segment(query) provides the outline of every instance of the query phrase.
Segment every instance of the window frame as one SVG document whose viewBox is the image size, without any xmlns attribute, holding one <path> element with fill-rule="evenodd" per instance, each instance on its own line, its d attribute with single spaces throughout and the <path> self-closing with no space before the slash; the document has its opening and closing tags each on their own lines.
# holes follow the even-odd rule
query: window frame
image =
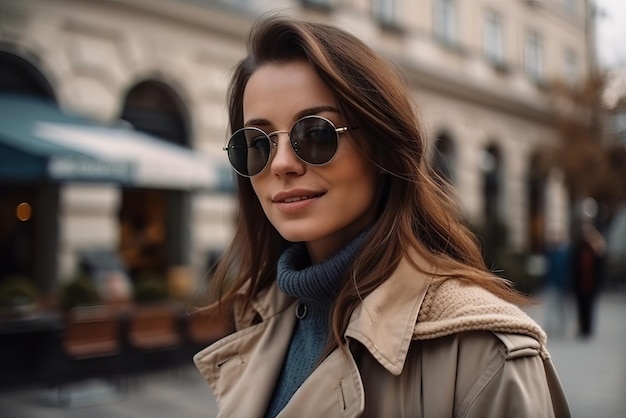
<svg viewBox="0 0 626 418">
<path fill-rule="evenodd" d="M 434 6 L 433 28 L 436 38 L 446 44 L 451 45 L 457 44 L 458 40 L 458 12 L 457 8 L 458 2 L 455 0 L 436 0 Z"/>
<path fill-rule="evenodd" d="M 528 30 L 525 37 L 524 44 L 524 71 L 530 78 L 537 82 L 543 81 L 545 75 L 544 64 L 544 43 L 542 35 L 537 30 Z"/>
<path fill-rule="evenodd" d="M 493 9 L 490 8 L 485 10 L 483 24 L 483 53 L 486 59 L 493 64 L 498 65 L 503 65 L 505 61 L 505 46 L 503 18 L 501 13 Z"/>
</svg>

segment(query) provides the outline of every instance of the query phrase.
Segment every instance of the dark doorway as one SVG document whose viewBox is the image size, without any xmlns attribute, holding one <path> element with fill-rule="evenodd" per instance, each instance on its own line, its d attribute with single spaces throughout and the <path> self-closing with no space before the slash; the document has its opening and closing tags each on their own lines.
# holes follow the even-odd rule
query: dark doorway
<svg viewBox="0 0 626 418">
<path fill-rule="evenodd" d="M 544 211 L 545 203 L 545 176 L 542 172 L 539 155 L 534 153 L 529 162 L 527 181 L 528 201 L 528 217 L 529 221 L 528 230 L 529 249 L 531 253 L 538 254 L 544 251 L 545 221 L 545 215 Z"/>
<path fill-rule="evenodd" d="M 35 273 L 34 269 L 33 256 L 35 245 L 35 237 L 33 212 L 43 209 L 36 206 L 36 191 L 34 186 L 18 186 L 0 185 L 0 281 L 6 277 L 15 276 L 27 277 L 33 279 Z"/>
<path fill-rule="evenodd" d="M 0 184 L 0 249 L 2 253 L 0 263 L 0 278 L 12 275 L 24 276 L 33 280 L 45 294 L 53 292 L 58 282 L 58 263 L 57 252 L 59 240 L 59 211 L 58 202 L 59 186 L 51 183 L 17 183 L 7 179 L 5 183 Z M 5 50 L 0 50 L 0 93 L 18 94 L 38 97 L 56 103 L 55 95 L 50 83 L 34 63 L 21 55 Z"/>
<path fill-rule="evenodd" d="M 125 188 L 122 193 L 122 202 L 120 210 L 120 242 L 122 256 L 132 275 L 136 276 L 147 271 L 161 275 L 167 274 L 169 266 L 188 265 L 190 258 L 190 193 L 186 191 L 170 190 L 153 190 L 133 188 Z M 130 89 L 120 118 L 126 120 L 137 130 L 153 135 L 165 141 L 189 147 L 188 114 L 181 98 L 172 88 L 163 82 L 151 80 L 142 82 Z"/>
<path fill-rule="evenodd" d="M 484 213 L 485 219 L 492 221 L 501 221 L 501 199 L 502 167 L 501 154 L 498 147 L 494 145 L 490 145 L 483 151 L 481 164 L 481 168 L 483 172 L 483 191 Z"/>
</svg>

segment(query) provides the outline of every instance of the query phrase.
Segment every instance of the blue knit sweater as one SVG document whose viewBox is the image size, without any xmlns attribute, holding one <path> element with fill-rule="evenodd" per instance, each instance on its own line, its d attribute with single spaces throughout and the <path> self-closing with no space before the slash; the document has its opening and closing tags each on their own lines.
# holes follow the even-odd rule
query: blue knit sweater
<svg viewBox="0 0 626 418">
<path fill-rule="evenodd" d="M 331 307 L 339 290 L 340 282 L 344 273 L 354 258 L 365 238 L 365 230 L 332 257 L 318 264 L 311 264 L 306 247 L 301 243 L 295 244 L 282 254 L 277 264 L 278 286 L 282 291 L 298 299 L 297 309 L 294 313 L 298 318 L 285 360 L 265 417 L 273 418 L 282 410 L 297 390 L 313 371 L 321 355 L 328 338 L 330 326 L 329 320 Z"/>
</svg>

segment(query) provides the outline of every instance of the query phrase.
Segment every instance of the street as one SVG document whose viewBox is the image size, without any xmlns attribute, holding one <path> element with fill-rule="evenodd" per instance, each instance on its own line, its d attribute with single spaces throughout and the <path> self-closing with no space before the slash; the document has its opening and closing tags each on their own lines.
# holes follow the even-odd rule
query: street
<svg viewBox="0 0 626 418">
<path fill-rule="evenodd" d="M 579 339 L 576 335 L 576 326 L 575 307 L 572 300 L 568 301 L 569 322 L 563 336 L 548 336 L 548 347 L 567 396 L 572 415 L 577 418 L 620 418 L 626 415 L 626 295 L 623 291 L 619 293 L 605 293 L 598 299 L 594 335 L 588 339 Z M 545 306 L 539 305 L 526 310 L 542 326 L 545 321 Z"/>
<path fill-rule="evenodd" d="M 0 416 L 4 418 L 169 418 L 175 416 L 187 418 L 211 417 L 216 415 L 217 407 L 208 386 L 190 364 L 182 369 L 148 374 L 133 379 L 131 389 L 123 396 L 113 390 L 103 382 L 92 381 L 66 388 L 66 404 L 59 404 L 56 392 L 42 389 L 19 390 L 0 394 Z M 587 340 L 576 338 L 576 327 L 573 304 L 568 300 L 569 322 L 562 336 L 549 336 L 548 346 L 561 379 L 574 417 L 581 418 L 622 418 L 626 409 L 626 293 L 602 294 L 598 302 L 595 335 Z M 525 310 L 542 325 L 545 319 L 545 305 L 539 304 Z"/>
</svg>

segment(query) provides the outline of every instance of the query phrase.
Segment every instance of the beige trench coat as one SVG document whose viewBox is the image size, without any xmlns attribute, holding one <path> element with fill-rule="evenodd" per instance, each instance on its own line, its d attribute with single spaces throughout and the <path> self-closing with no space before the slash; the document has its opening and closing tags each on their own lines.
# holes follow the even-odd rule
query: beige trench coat
<svg viewBox="0 0 626 418">
<path fill-rule="evenodd" d="M 460 285 L 458 280 L 434 280 L 416 271 L 405 260 L 387 281 L 367 297 L 355 311 L 345 334 L 349 350 L 347 356 L 338 348 L 326 358 L 296 392 L 278 417 L 476 417 L 570 417 L 567 403 L 545 346 L 545 336 L 538 326 L 522 312 L 479 288 Z M 288 348 L 295 321 L 295 301 L 274 286 L 252 304 L 236 324 L 237 331 L 211 345 L 194 356 L 194 361 L 214 392 L 220 411 L 218 417 L 245 418 L 262 417 L 269 403 Z"/>
</svg>

